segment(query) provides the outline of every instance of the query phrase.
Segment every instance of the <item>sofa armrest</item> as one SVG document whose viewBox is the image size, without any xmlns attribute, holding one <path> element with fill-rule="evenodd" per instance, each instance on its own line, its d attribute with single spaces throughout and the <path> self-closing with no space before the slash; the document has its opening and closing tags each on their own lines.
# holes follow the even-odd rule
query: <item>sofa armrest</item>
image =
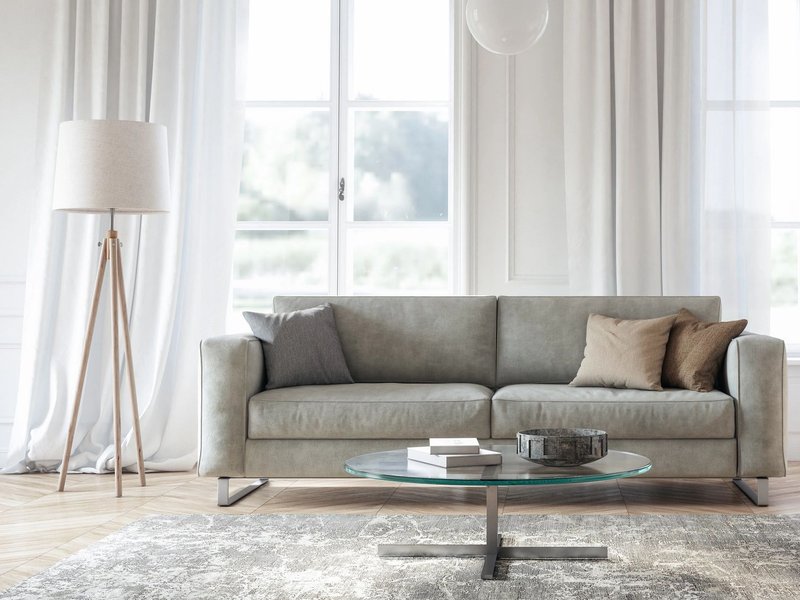
<svg viewBox="0 0 800 600">
<path fill-rule="evenodd" d="M 738 455 L 737 474 L 741 477 L 757 477 L 786 476 L 785 456 L 787 421 L 787 368 L 785 344 L 781 339 L 746 332 L 729 344 L 722 371 L 722 378 L 728 392 L 735 399 Z"/>
<path fill-rule="evenodd" d="M 198 470 L 201 476 L 245 477 L 245 444 L 247 436 L 247 409 L 249 398 L 265 388 L 266 378 L 262 344 L 255 336 L 236 334 L 205 339 L 201 342 L 200 351 L 201 366 L 200 399 L 200 455 Z"/>
</svg>

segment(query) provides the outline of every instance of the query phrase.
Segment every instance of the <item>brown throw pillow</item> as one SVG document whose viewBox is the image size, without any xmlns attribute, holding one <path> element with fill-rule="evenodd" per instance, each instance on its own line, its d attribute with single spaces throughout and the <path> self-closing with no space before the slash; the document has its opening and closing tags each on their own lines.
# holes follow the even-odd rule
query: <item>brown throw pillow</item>
<svg viewBox="0 0 800 600">
<path fill-rule="evenodd" d="M 676 315 L 644 320 L 624 320 L 596 314 L 590 314 L 587 323 L 586 346 L 582 363 L 576 376 L 569 385 L 641 389 L 648 390 L 661 390 L 661 374 L 668 338 Z"/>
<path fill-rule="evenodd" d="M 662 374 L 663 387 L 683 388 L 701 392 L 713 391 L 718 371 L 728 346 L 732 340 L 743 332 L 747 324 L 745 319 L 735 321 L 712 323 L 699 321 L 690 311 L 681 308 L 670 334 Z"/>
</svg>

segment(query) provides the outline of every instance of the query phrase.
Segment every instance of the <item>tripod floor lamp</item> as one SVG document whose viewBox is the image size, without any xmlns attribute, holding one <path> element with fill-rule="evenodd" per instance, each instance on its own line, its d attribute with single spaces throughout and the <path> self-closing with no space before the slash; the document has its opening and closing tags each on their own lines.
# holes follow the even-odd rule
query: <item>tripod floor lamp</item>
<svg viewBox="0 0 800 600">
<path fill-rule="evenodd" d="M 116 497 L 122 496 L 121 459 L 121 398 L 120 323 L 129 382 L 139 478 L 141 486 L 146 484 L 139 415 L 130 339 L 127 305 L 120 252 L 121 244 L 114 226 L 115 213 L 138 213 L 167 212 L 169 201 L 169 183 L 166 128 L 157 124 L 129 121 L 88 120 L 62 122 L 59 129 L 53 209 L 85 213 L 110 213 L 110 227 L 101 243 L 99 262 L 84 343 L 77 388 L 75 393 L 58 484 L 58 491 L 64 490 L 86 376 L 92 340 L 106 269 L 110 266 L 110 307 L 112 340 L 114 463 Z"/>
</svg>

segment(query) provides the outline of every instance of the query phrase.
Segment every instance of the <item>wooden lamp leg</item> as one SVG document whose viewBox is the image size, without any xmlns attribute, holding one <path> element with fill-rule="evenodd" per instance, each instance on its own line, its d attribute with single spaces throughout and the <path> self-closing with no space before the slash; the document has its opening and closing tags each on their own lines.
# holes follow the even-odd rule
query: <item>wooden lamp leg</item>
<svg viewBox="0 0 800 600">
<path fill-rule="evenodd" d="M 122 328 L 125 344 L 125 352 L 132 408 L 132 416 L 137 455 L 137 466 L 139 475 L 140 485 L 145 487 L 146 483 L 139 414 L 130 337 L 129 329 L 127 304 L 122 267 L 121 251 L 118 247 L 116 255 L 117 275 L 116 284 L 120 301 Z"/>
<path fill-rule="evenodd" d="M 90 351 L 99 303 L 108 256 L 108 240 L 105 240 L 101 251 L 98 269 L 84 343 L 81 367 L 76 392 L 74 398 L 69 426 L 62 461 L 57 490 L 61 493 L 64 489 L 74 437 L 87 370 Z"/>
<path fill-rule="evenodd" d="M 122 497 L 121 460 L 121 456 L 120 375 L 119 339 L 118 324 L 118 288 L 115 283 L 118 277 L 117 246 L 118 242 L 116 232 L 112 230 L 108 233 L 110 239 L 108 243 L 110 251 L 108 259 L 111 264 L 111 306 L 112 328 L 113 399 L 114 440 L 115 450 L 114 460 L 115 488 L 117 497 Z"/>
<path fill-rule="evenodd" d="M 121 456 L 121 393 L 119 343 L 119 323 L 121 319 L 125 346 L 126 365 L 129 379 L 140 485 L 146 486 L 140 423 L 129 330 L 127 305 L 119 244 L 116 231 L 112 229 L 107 232 L 102 248 L 84 344 L 81 367 L 69 425 L 59 478 L 58 491 L 64 490 L 87 370 L 91 346 L 107 262 L 111 263 L 111 284 L 110 297 L 111 301 L 113 394 L 114 460 L 115 488 L 117 497 L 122 497 Z"/>
</svg>

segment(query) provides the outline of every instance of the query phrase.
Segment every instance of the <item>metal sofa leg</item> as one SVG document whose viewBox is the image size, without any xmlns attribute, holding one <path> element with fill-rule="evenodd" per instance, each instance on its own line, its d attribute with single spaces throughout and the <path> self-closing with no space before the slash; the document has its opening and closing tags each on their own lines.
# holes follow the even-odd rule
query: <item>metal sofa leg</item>
<svg viewBox="0 0 800 600">
<path fill-rule="evenodd" d="M 756 488 L 754 489 L 746 482 L 740 478 L 734 478 L 733 482 L 756 506 L 767 506 L 769 501 L 768 493 L 769 487 L 769 479 L 766 477 L 758 477 L 756 480 Z"/>
<path fill-rule="evenodd" d="M 229 494 L 229 477 L 218 477 L 218 506 L 231 506 L 246 496 L 258 489 L 270 480 L 267 478 L 260 478 L 256 479 L 246 486 L 232 495 Z"/>
</svg>

